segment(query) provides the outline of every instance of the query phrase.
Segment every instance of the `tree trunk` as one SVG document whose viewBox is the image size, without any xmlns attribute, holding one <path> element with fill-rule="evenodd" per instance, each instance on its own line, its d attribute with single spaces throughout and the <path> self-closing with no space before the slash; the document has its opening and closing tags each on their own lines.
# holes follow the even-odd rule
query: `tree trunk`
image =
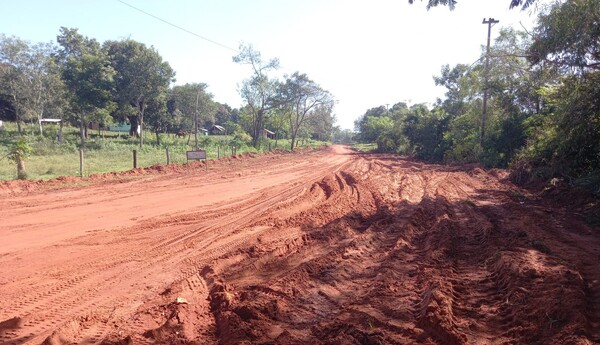
<svg viewBox="0 0 600 345">
<path fill-rule="evenodd" d="M 139 129 L 140 146 L 141 149 L 143 146 L 144 141 L 143 134 L 143 116 L 140 120 L 139 127 L 140 131 Z"/>
<path fill-rule="evenodd" d="M 196 111 L 194 119 L 194 128 L 195 146 L 195 150 L 198 150 L 198 115 Z"/>
<path fill-rule="evenodd" d="M 83 148 L 84 144 L 85 146 L 86 132 L 85 119 L 83 113 L 81 113 L 80 116 L 80 131 L 81 147 Z"/>
<path fill-rule="evenodd" d="M 63 126 L 63 122 L 61 118 L 61 120 L 59 130 L 57 136 L 57 140 L 59 144 L 62 144 L 63 138 L 63 132 L 62 134 Z"/>
<path fill-rule="evenodd" d="M 297 120 L 295 122 L 292 114 L 290 114 L 290 120 L 291 148 L 292 152 L 294 150 L 296 142 L 298 129 Z"/>
<path fill-rule="evenodd" d="M 41 119 L 43 118 L 43 114 L 44 110 L 43 106 L 42 106 L 38 116 L 38 122 L 39 126 L 40 136 L 43 136 L 43 131 Z"/>
<path fill-rule="evenodd" d="M 20 134 L 22 134 L 22 130 L 21 121 L 22 123 L 21 115 L 19 109 L 19 104 L 17 101 L 17 97 L 15 93 L 13 93 L 12 96 L 13 100 L 13 104 L 15 113 L 15 119 L 17 123 L 17 127 L 19 135 Z"/>
<path fill-rule="evenodd" d="M 17 177 L 20 181 L 21 180 L 27 179 L 27 174 L 25 170 L 25 167 L 23 159 L 19 158 L 18 157 L 17 166 Z"/>
<path fill-rule="evenodd" d="M 158 130 L 155 131 L 156 136 L 157 146 L 160 146 L 161 144 L 160 139 L 160 135 Z"/>
<path fill-rule="evenodd" d="M 143 146 L 144 140 L 143 129 L 144 131 L 144 114 L 145 106 L 143 102 L 140 104 L 139 111 L 139 126 L 140 132 L 139 130 L 140 144 L 140 148 L 144 147 Z"/>
<path fill-rule="evenodd" d="M 255 148 L 259 148 L 261 141 L 263 133 L 263 120 L 264 110 L 259 110 L 256 117 L 255 126 L 253 136 L 253 145 Z"/>
<path fill-rule="evenodd" d="M 130 128 L 129 135 L 132 137 L 138 137 L 137 133 L 138 121 L 138 117 L 136 116 L 128 116 L 128 118 L 130 122 Z"/>
<path fill-rule="evenodd" d="M 21 134 L 22 134 L 21 117 L 19 112 L 18 109 L 17 110 L 15 106 L 15 114 L 17 125 L 18 133 Z"/>
</svg>

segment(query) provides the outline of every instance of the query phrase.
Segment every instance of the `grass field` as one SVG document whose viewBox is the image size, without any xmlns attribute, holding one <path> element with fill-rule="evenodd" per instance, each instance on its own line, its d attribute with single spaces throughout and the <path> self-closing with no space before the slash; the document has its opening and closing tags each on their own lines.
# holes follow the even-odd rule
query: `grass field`
<svg viewBox="0 0 600 345">
<path fill-rule="evenodd" d="M 133 150 L 137 150 L 137 167 L 144 167 L 167 163 L 166 151 L 168 147 L 171 163 L 186 163 L 186 151 L 194 149 L 194 137 L 178 137 L 172 134 L 161 134 L 161 144 L 157 145 L 155 133 L 145 133 L 145 146 L 140 149 L 138 139 L 130 138 L 127 133 L 109 132 L 100 133 L 90 130 L 88 134 L 88 140 L 84 148 L 84 177 L 96 173 L 119 171 L 125 171 L 133 168 Z M 38 125 L 25 124 L 24 131 L 33 150 L 31 155 L 25 162 L 28 179 L 48 179 L 60 176 L 79 176 L 79 133 L 77 128 L 69 127 L 63 128 L 63 143 L 59 144 L 56 139 L 58 130 L 56 125 L 45 125 L 43 137 L 39 135 Z M 267 151 L 271 148 L 289 150 L 290 140 L 266 140 L 259 151 L 246 143 L 234 142 L 232 136 L 199 137 L 199 148 L 206 150 L 209 160 L 232 155 L 232 143 L 236 143 L 236 153 Z M 16 165 L 5 157 L 18 137 L 15 123 L 5 123 L 4 130 L 0 132 L 0 180 L 16 179 Z M 309 140 L 299 142 L 305 146 L 322 146 L 328 143 Z"/>
<path fill-rule="evenodd" d="M 365 152 L 374 151 L 377 149 L 377 145 L 374 143 L 357 143 L 352 145 L 352 148 L 360 152 Z"/>
</svg>

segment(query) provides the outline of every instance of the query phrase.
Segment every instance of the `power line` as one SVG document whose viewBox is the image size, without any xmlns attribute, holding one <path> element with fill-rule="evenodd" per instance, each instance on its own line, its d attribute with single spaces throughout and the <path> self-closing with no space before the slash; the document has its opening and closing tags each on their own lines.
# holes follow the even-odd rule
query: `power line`
<svg viewBox="0 0 600 345">
<path fill-rule="evenodd" d="M 484 141 L 485 131 L 485 124 L 487 112 L 488 85 L 489 63 L 490 41 L 491 32 L 491 28 L 494 24 L 499 23 L 499 20 L 495 20 L 494 18 L 489 18 L 487 21 L 484 17 L 482 24 L 488 24 L 487 42 L 487 46 L 485 58 L 484 81 L 483 109 L 482 111 L 481 122 L 480 144 L 483 148 Z"/>
<path fill-rule="evenodd" d="M 191 31 L 184 28 L 168 21 L 145 11 L 126 2 L 121 0 L 116 0 L 119 2 L 133 9 L 153 18 L 187 33 L 214 44 L 237 53 L 239 53 L 238 50 L 210 39 Z"/>
<path fill-rule="evenodd" d="M 230 50 L 236 53 L 240 53 L 240 51 L 215 41 L 193 32 L 170 22 L 157 16 L 147 12 L 126 2 L 122 0 L 116 0 L 119 2 L 133 9 L 153 18 L 187 33 L 209 42 L 219 46 L 226 49 Z M 280 64 L 279 69 L 290 71 L 292 70 Z"/>
</svg>

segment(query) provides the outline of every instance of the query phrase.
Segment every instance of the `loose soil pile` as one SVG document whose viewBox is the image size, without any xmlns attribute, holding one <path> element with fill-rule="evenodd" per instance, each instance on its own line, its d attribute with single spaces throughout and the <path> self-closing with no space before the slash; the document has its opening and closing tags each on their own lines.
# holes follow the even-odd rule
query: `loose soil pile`
<svg viewBox="0 0 600 345">
<path fill-rule="evenodd" d="M 504 171 L 422 164 L 387 155 L 355 154 L 340 146 L 325 150 L 247 156 L 210 163 L 208 171 L 202 163 L 99 176 L 82 181 L 53 181 L 45 183 L 5 183 L 0 186 L 0 236 L 6 240 L 0 245 L 0 344 L 410 344 L 591 344 L 600 342 L 600 229 L 585 222 L 586 216 L 598 210 L 598 200 L 570 191 L 567 205 L 556 186 L 539 195 L 511 185 Z"/>
</svg>

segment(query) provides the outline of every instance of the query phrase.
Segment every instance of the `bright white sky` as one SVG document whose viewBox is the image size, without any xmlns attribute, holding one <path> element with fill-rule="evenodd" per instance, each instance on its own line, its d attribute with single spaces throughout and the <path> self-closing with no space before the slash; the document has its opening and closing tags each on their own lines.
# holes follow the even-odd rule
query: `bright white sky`
<svg viewBox="0 0 600 345">
<path fill-rule="evenodd" d="M 180 30 L 133 9 L 116 0 L 3 0 L 2 5 L 3 18 L 0 22 L 0 32 L 34 42 L 47 42 L 55 40 L 61 26 L 78 28 L 80 33 L 101 42 L 129 37 L 155 47 L 176 72 L 177 85 L 192 82 L 206 82 L 215 100 L 237 108 L 243 104 L 237 90 L 240 82 L 251 74 L 250 68 L 232 63 L 232 57 L 241 42 L 252 43 L 265 59 L 279 58 L 282 66 L 281 73 L 287 75 L 299 70 L 331 92 L 337 101 L 335 113 L 341 128 L 353 128 L 353 121 L 369 108 L 403 101 L 409 103 L 432 103 L 445 92 L 434 84 L 432 76 L 437 75 L 444 64 L 471 63 L 478 59 L 487 34 L 487 25 L 482 24 L 482 19 L 492 17 L 501 21 L 492 31 L 492 38 L 498 33 L 499 26 L 532 27 L 535 17 L 532 11 L 508 10 L 509 0 L 459 0 L 454 12 L 443 6 L 427 11 L 425 2 L 416 1 L 414 5 L 408 5 L 408 0 L 381 0 L 365 1 L 341 0 L 122 0 L 129 4 L 229 48 L 225 48 Z"/>
</svg>

